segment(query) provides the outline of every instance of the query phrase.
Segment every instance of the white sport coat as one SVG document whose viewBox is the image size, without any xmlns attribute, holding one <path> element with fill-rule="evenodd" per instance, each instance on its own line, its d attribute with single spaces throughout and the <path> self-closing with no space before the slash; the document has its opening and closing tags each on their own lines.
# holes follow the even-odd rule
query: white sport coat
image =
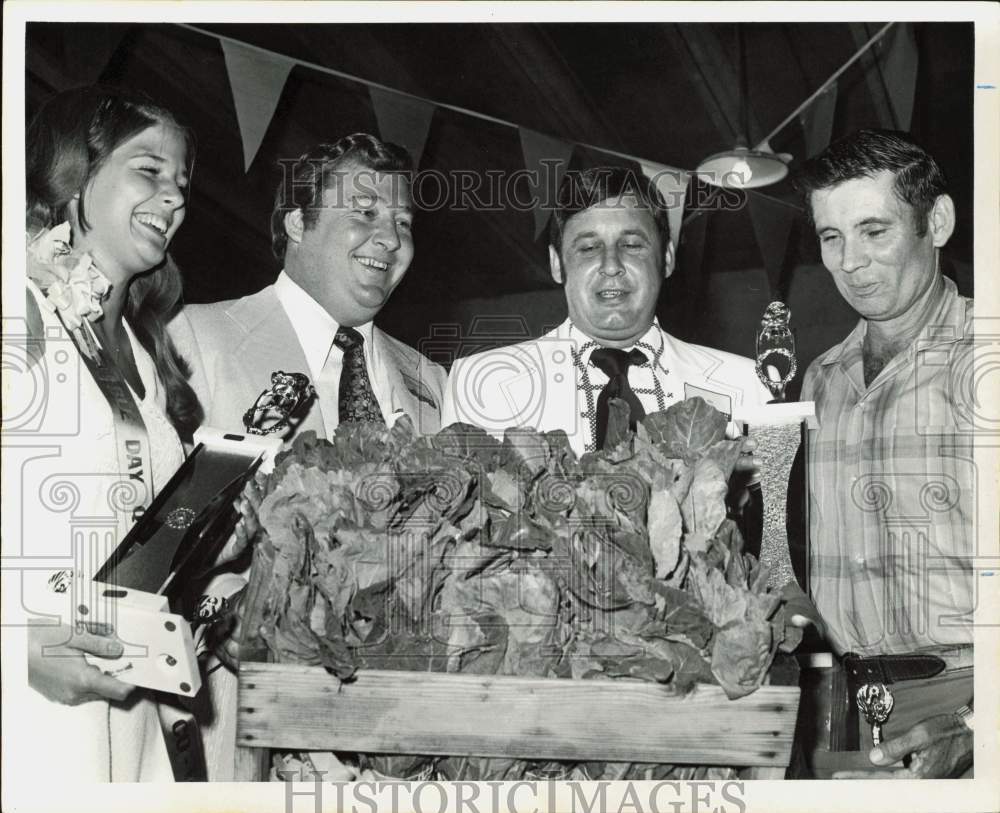
<svg viewBox="0 0 1000 813">
<path fill-rule="evenodd" d="M 472 355 L 455 361 L 447 383 L 443 412 L 443 425 L 460 422 L 478 425 L 498 437 L 510 426 L 530 426 L 542 431 L 565 429 L 574 450 L 581 455 L 590 439 L 591 426 L 584 413 L 579 384 L 580 369 L 574 362 L 574 354 L 581 350 L 568 319 L 557 328 L 537 339 Z M 662 338 L 663 348 L 658 372 L 666 399 L 665 406 L 698 394 L 723 412 L 731 414 L 734 407 L 763 405 L 770 399 L 770 394 L 757 377 L 753 361 L 734 354 L 684 342 L 671 336 L 654 324 Z M 651 396 L 641 395 L 647 414 L 658 406 Z"/>
<path fill-rule="evenodd" d="M 275 371 L 310 373 L 298 336 L 271 285 L 257 293 L 240 299 L 204 305 L 188 305 L 170 322 L 169 330 L 178 350 L 192 367 L 191 383 L 205 410 L 205 424 L 222 430 L 243 432 L 243 415 L 263 391 L 271 387 L 270 376 Z M 372 356 L 389 382 L 388 422 L 402 413 L 408 415 L 420 433 L 434 433 L 440 429 L 443 392 L 446 376 L 444 369 L 418 352 L 374 327 Z M 319 398 L 314 400 L 295 432 L 313 429 L 320 436 L 329 437 L 338 424 L 338 415 L 323 415 Z"/>
</svg>

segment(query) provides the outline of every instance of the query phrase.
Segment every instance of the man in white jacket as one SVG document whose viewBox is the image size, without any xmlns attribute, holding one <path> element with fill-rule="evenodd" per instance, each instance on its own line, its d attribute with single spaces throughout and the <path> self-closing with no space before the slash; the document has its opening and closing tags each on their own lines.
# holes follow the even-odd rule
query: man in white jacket
<svg viewBox="0 0 1000 813">
<path fill-rule="evenodd" d="M 205 410 L 205 424 L 228 431 L 243 431 L 243 415 L 270 384 L 273 371 L 307 374 L 318 393 L 285 437 L 310 428 L 328 438 L 344 420 L 371 420 L 389 423 L 406 413 L 420 432 L 433 433 L 439 429 L 444 369 L 374 326 L 373 320 L 407 272 L 414 254 L 409 173 L 412 161 L 404 149 L 359 132 L 331 144 L 318 144 L 291 165 L 278 189 L 271 222 L 273 252 L 284 267 L 274 284 L 242 299 L 186 307 L 169 326 L 177 348 L 192 366 L 191 382 Z"/>
<path fill-rule="evenodd" d="M 359 132 L 331 144 L 317 144 L 290 166 L 277 193 L 271 221 L 272 248 L 284 266 L 275 283 L 252 295 L 227 302 L 186 307 L 170 325 L 171 338 L 192 368 L 191 382 L 205 410 L 205 425 L 229 432 L 243 432 L 243 415 L 271 385 L 272 372 L 303 373 L 312 381 L 317 393 L 280 435 L 288 442 L 298 432 L 311 430 L 328 439 L 342 421 L 392 422 L 406 414 L 420 433 L 438 432 L 445 373 L 441 367 L 376 327 L 373 320 L 407 272 L 414 254 L 409 173 L 412 161 L 404 149 Z M 212 713 L 203 726 L 210 782 L 233 780 L 237 681 L 230 673 L 217 669 L 209 679 Z M 212 594 L 232 597 L 245 585 L 245 573 L 224 573 L 212 583 Z M 230 638 L 231 658 L 238 635 Z"/>
<path fill-rule="evenodd" d="M 531 426 L 541 431 L 564 429 L 576 453 L 597 449 L 603 443 L 609 397 L 618 397 L 630 403 L 632 422 L 688 397 L 699 396 L 730 416 L 736 406 L 765 404 L 770 397 L 750 359 L 681 341 L 662 329 L 654 316 L 662 281 L 673 273 L 674 258 L 665 203 L 653 183 L 627 169 L 600 168 L 565 175 L 551 223 L 549 254 L 552 278 L 564 288 L 570 316 L 556 329 L 535 340 L 487 351 L 455 361 L 445 393 L 443 426 L 458 421 L 478 425 L 499 436 L 510 426 Z"/>
</svg>

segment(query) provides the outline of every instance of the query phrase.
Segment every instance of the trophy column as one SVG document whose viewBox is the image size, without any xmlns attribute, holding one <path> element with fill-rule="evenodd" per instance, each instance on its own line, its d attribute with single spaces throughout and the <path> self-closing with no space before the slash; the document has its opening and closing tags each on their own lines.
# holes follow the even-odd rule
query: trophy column
<svg viewBox="0 0 1000 813">
<path fill-rule="evenodd" d="M 764 313 L 756 338 L 756 371 L 760 381 L 771 391 L 772 399 L 767 405 L 734 410 L 734 420 L 744 424 L 745 433 L 756 441 L 762 479 L 763 525 L 760 560 L 770 566 L 770 586 L 779 588 L 795 578 L 789 552 L 787 529 L 787 507 L 789 479 L 798 448 L 808 439 L 802 428 L 806 423 L 815 420 L 815 405 L 811 402 L 785 402 L 785 389 L 797 372 L 794 336 L 789 326 L 791 311 L 783 302 L 770 302 Z"/>
<path fill-rule="evenodd" d="M 734 410 L 734 420 L 746 427 L 747 435 L 757 443 L 755 455 L 760 459 L 761 481 L 763 500 L 763 529 L 759 559 L 770 567 L 769 585 L 777 589 L 795 578 L 790 558 L 787 530 L 787 505 L 790 473 L 798 448 L 807 442 L 808 434 L 805 430 L 815 421 L 814 402 L 790 402 Z"/>
</svg>

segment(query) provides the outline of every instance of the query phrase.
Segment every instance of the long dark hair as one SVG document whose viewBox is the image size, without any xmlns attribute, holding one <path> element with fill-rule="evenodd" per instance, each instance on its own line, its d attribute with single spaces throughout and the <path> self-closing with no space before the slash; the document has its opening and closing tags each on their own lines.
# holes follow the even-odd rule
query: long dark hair
<svg viewBox="0 0 1000 813">
<path fill-rule="evenodd" d="M 26 136 L 27 228 L 30 235 L 68 220 L 69 203 L 79 195 L 78 221 L 82 230 L 90 228 L 83 207 L 86 186 L 117 147 L 151 126 L 164 123 L 177 128 L 184 134 L 189 165 L 194 156 L 194 139 L 190 131 L 179 124 L 171 112 L 157 105 L 143 95 L 114 88 L 91 86 L 64 91 L 47 100 L 28 126 Z M 181 437 L 188 439 L 203 418 L 203 411 L 193 390 L 186 380 L 191 372 L 166 333 L 166 324 L 181 306 L 182 284 L 179 270 L 169 257 L 161 266 L 131 280 L 123 314 L 143 347 L 152 357 L 165 390 L 168 416 Z"/>
</svg>

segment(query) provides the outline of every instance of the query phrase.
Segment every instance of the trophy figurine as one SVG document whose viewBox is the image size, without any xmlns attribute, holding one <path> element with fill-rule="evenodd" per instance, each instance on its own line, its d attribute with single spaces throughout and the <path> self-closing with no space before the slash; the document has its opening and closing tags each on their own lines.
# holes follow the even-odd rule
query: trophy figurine
<svg viewBox="0 0 1000 813">
<path fill-rule="evenodd" d="M 779 301 L 774 301 L 767 306 L 762 318 L 756 341 L 756 371 L 761 381 L 772 393 L 772 403 L 784 403 L 786 386 L 794 377 L 797 371 L 794 337 L 789 326 L 791 311 L 785 304 Z"/>
<path fill-rule="evenodd" d="M 286 373 L 282 371 L 276 371 L 271 374 L 271 387 L 260 394 L 255 402 L 246 412 L 242 419 L 248 435 L 268 435 L 290 427 L 293 417 L 304 405 L 315 397 L 315 390 L 306 375 L 299 373 Z"/>
</svg>

